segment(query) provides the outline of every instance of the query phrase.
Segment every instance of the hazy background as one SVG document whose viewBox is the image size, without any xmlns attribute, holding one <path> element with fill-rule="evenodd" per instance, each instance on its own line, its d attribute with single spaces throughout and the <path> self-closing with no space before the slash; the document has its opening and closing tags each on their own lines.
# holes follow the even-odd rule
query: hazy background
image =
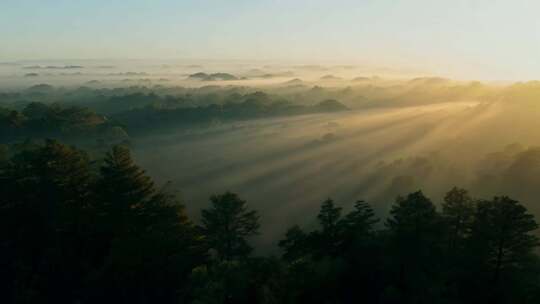
<svg viewBox="0 0 540 304">
<path fill-rule="evenodd" d="M 145 136 L 129 135 L 136 160 L 159 182 L 170 181 L 186 202 L 188 212 L 196 218 L 200 208 L 207 205 L 210 194 L 234 190 L 262 212 L 263 237 L 258 242 L 267 247 L 292 223 L 309 225 L 322 201 L 330 196 L 347 209 L 356 199 L 367 199 L 382 216 L 397 195 L 421 189 L 437 202 L 451 186 L 467 187 L 479 198 L 505 193 L 523 201 L 532 212 L 540 215 L 540 147 L 540 83 L 533 80 L 540 78 L 540 2 L 531 0 L 503 1 L 344 1 L 301 0 L 293 1 L 209 1 L 135 0 L 129 1 L 3 0 L 0 9 L 0 107 L 20 110 L 30 102 L 52 96 L 48 101 L 87 106 L 105 117 L 113 113 L 101 113 L 91 102 L 106 102 L 109 98 L 138 93 L 181 99 L 195 94 L 202 102 L 182 106 L 198 108 L 242 94 L 261 92 L 295 104 L 311 106 L 327 99 L 338 100 L 351 110 L 344 112 L 277 117 L 221 123 L 200 129 L 149 130 Z M 196 73 L 227 73 L 235 79 L 205 81 L 192 77 Z"/>
<path fill-rule="evenodd" d="M 540 2 L 532 0 L 459 0 L 448 2 L 424 0 L 360 0 L 297 0 L 293 1 L 273 0 L 248 1 L 244 0 L 223 1 L 197 0 L 176 1 L 172 0 L 129 0 L 86 0 L 80 1 L 58 0 L 3 0 L 0 12 L 0 61 L 66 59 L 158 59 L 250 60 L 307 64 L 352 63 L 387 67 L 467 79 L 526 80 L 540 78 L 540 21 L 537 17 Z"/>
<path fill-rule="evenodd" d="M 134 120 L 136 129 L 125 128 L 136 160 L 160 185 L 171 181 L 171 190 L 179 192 L 191 216 L 197 220 L 201 208 L 207 206 L 210 194 L 235 190 L 262 214 L 263 235 L 257 240 L 259 248 L 270 248 L 291 223 L 311 225 L 321 202 L 329 196 L 346 209 L 359 199 L 370 201 L 380 217 L 386 215 L 396 196 L 421 189 L 438 204 L 446 191 L 455 186 L 468 188 L 475 197 L 488 198 L 494 195 L 509 195 L 520 200 L 535 214 L 540 214 L 537 198 L 540 197 L 540 119 L 540 81 L 498 82 L 455 80 L 436 77 L 417 77 L 424 74 L 385 67 L 364 66 L 359 64 L 288 64 L 281 62 L 189 60 L 29 60 L 0 65 L 0 107 L 21 110 L 33 100 L 63 106 L 83 106 L 122 126 L 133 113 L 143 113 Z M 284 99 L 292 105 L 312 106 L 329 99 L 337 100 L 350 110 L 342 112 L 269 117 L 216 122 L 209 125 L 189 125 L 161 127 L 147 122 L 144 117 L 153 113 L 152 107 L 162 107 L 168 99 L 172 108 L 198 109 L 213 105 L 245 102 L 247 98 L 256 104 L 269 106 Z M 226 73 L 232 80 L 204 80 L 194 77 L 198 73 Z"/>
</svg>

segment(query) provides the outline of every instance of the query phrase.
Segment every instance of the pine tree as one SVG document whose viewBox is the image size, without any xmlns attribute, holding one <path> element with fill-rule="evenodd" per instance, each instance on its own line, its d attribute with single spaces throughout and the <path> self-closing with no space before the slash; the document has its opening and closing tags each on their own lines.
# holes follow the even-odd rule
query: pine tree
<svg viewBox="0 0 540 304">
<path fill-rule="evenodd" d="M 328 199 L 323 202 L 317 217 L 321 230 L 314 231 L 310 235 L 311 241 L 315 243 L 316 248 L 320 251 L 318 255 L 335 255 L 339 253 L 343 242 L 343 224 L 341 220 L 342 207 L 336 207 L 332 199 Z"/>
<path fill-rule="evenodd" d="M 420 249 L 418 246 L 424 243 L 432 244 L 440 236 L 441 230 L 441 223 L 440 218 L 433 203 L 420 191 L 409 194 L 407 197 L 398 197 L 395 202 L 390 211 L 390 217 L 386 220 L 386 225 L 391 235 L 402 244 L 405 248 L 409 247 L 412 249 Z"/>
<path fill-rule="evenodd" d="M 442 216 L 447 226 L 448 243 L 447 247 L 451 251 L 455 250 L 457 246 L 465 240 L 470 233 L 470 229 L 472 224 L 474 212 L 475 210 L 474 201 L 467 191 L 467 190 L 454 187 L 445 195 L 443 204 L 442 205 Z"/>
<path fill-rule="evenodd" d="M 321 206 L 320 211 L 317 217 L 321 226 L 323 233 L 327 232 L 332 233 L 336 231 L 341 215 L 342 208 L 336 207 L 332 199 L 328 199 L 323 202 Z"/>
<path fill-rule="evenodd" d="M 247 243 L 247 238 L 257 234 L 259 227 L 259 216 L 256 211 L 249 210 L 247 206 L 247 202 L 241 199 L 236 194 L 229 192 L 219 195 L 215 195 L 210 198 L 212 204 L 210 208 L 201 210 L 202 220 L 202 229 L 207 239 L 209 247 L 215 250 L 218 256 L 221 261 L 230 261 L 234 259 L 247 256 L 252 251 L 252 247 Z"/>
<path fill-rule="evenodd" d="M 533 216 L 519 202 L 505 196 L 500 197 L 496 197 L 492 200 L 479 202 L 474 221 L 471 239 L 484 255 L 484 263 L 492 270 L 492 279 L 495 285 L 499 283 L 503 275 L 505 270 L 519 267 L 520 263 L 526 260 L 527 258 L 539 244 L 539 240 L 537 236 L 531 233 L 539 227 Z"/>
<path fill-rule="evenodd" d="M 127 147 L 116 146 L 106 155 L 96 190 L 99 196 L 97 229 L 101 238 L 101 245 L 105 250 L 105 259 L 99 275 L 92 280 L 92 295 L 96 296 L 90 301 L 104 301 L 129 302 L 133 301 L 171 303 L 179 301 L 179 295 L 186 284 L 193 268 L 204 261 L 206 257 L 201 238 L 192 224 L 187 218 L 183 205 L 171 193 L 156 188 L 151 178 L 135 164 Z"/>
<path fill-rule="evenodd" d="M 303 257 L 313 249 L 309 245 L 308 240 L 308 236 L 297 224 L 287 230 L 284 239 L 279 241 L 278 246 L 284 251 L 283 258 L 288 261 L 294 261 Z"/>
<path fill-rule="evenodd" d="M 428 293 L 429 289 L 439 290 L 438 276 L 440 276 L 440 265 L 442 258 L 440 244 L 442 236 L 442 227 L 440 218 L 433 203 L 420 191 L 409 194 L 405 197 L 398 197 L 390 212 L 390 216 L 385 223 L 388 229 L 389 244 L 388 253 L 392 263 L 397 262 L 395 266 L 398 270 L 396 283 L 404 298 L 403 302 L 412 301 L 430 301 L 435 295 Z M 422 299 L 415 299 L 422 294 Z M 424 292 L 420 292 L 423 288 Z"/>
<path fill-rule="evenodd" d="M 90 187 L 94 177 L 91 172 L 87 155 L 81 151 L 52 140 L 47 140 L 44 144 L 20 151 L 6 164 L 0 174 L 0 191 L 3 195 L 0 199 L 0 235 L 3 259 L 9 265 L 2 274 L 11 275 L 17 285 L 10 288 L 9 294 L 14 295 L 13 301 L 22 301 L 19 297 L 34 296 L 39 298 L 29 298 L 25 300 L 49 299 L 59 302 L 68 302 L 75 293 L 81 289 L 84 279 L 81 274 L 88 270 L 90 264 L 92 211 L 93 196 Z"/>
<path fill-rule="evenodd" d="M 344 272 L 343 280 L 340 284 L 345 292 L 349 293 L 349 297 L 355 298 L 357 302 L 375 302 L 379 300 L 374 295 L 380 284 L 379 274 L 382 268 L 381 257 L 382 254 L 381 245 L 377 238 L 379 235 L 376 230 L 375 225 L 380 221 L 375 216 L 375 212 L 369 204 L 363 201 L 355 202 L 353 210 L 348 213 L 342 220 L 344 228 L 343 244 L 340 255 L 346 259 L 347 263 L 347 268 Z"/>
<path fill-rule="evenodd" d="M 372 234 L 374 229 L 374 225 L 378 223 L 379 219 L 375 218 L 375 214 L 371 206 L 365 202 L 360 200 L 356 202 L 352 211 L 347 214 L 343 220 L 343 225 L 344 225 L 348 235 L 353 238 L 357 239 L 368 236 Z"/>
<path fill-rule="evenodd" d="M 103 205 L 103 210 L 109 213 L 112 225 L 116 226 L 117 232 L 127 232 L 137 227 L 129 226 L 137 222 L 135 218 L 139 215 L 146 203 L 148 203 L 156 193 L 155 187 L 150 177 L 133 162 L 129 149 L 124 146 L 114 146 L 110 152 L 105 157 L 103 166 L 101 168 L 101 179 L 97 186 L 97 190 L 101 195 L 100 200 Z"/>
</svg>

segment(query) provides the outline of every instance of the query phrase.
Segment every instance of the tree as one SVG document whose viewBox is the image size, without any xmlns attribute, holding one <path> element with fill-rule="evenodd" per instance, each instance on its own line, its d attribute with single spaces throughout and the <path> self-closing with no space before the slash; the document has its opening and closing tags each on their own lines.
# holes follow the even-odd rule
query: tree
<svg viewBox="0 0 540 304">
<path fill-rule="evenodd" d="M 448 249 L 452 251 L 458 246 L 458 242 L 462 242 L 469 234 L 473 219 L 475 208 L 474 201 L 467 190 L 454 187 L 445 195 L 443 204 L 442 205 L 442 215 L 443 219 L 446 223 L 448 230 Z"/>
<path fill-rule="evenodd" d="M 21 128 L 27 119 L 26 117 L 17 111 L 14 111 L 14 110 L 10 112 L 7 118 L 8 124 L 10 127 L 15 129 L 17 128 Z"/>
<path fill-rule="evenodd" d="M 8 287 L 8 292 L 2 292 L 14 301 L 37 301 L 45 299 L 61 303 L 70 301 L 75 294 L 81 290 L 84 280 L 84 274 L 92 263 L 91 258 L 92 246 L 90 229 L 92 221 L 92 210 L 93 196 L 90 187 L 95 177 L 91 172 L 88 157 L 84 152 L 52 140 L 47 140 L 44 144 L 28 149 L 24 149 L 11 158 L 0 172 L 0 242 L 2 261 L 7 263 L 0 276 L 4 277 L 2 287 Z"/>
<path fill-rule="evenodd" d="M 332 199 L 328 199 L 323 202 L 321 206 L 320 211 L 317 217 L 321 226 L 323 232 L 333 232 L 337 229 L 338 223 L 341 217 L 342 208 L 336 207 Z"/>
<path fill-rule="evenodd" d="M 378 223 L 379 219 L 375 218 L 375 213 L 370 205 L 363 201 L 359 200 L 360 201 L 355 202 L 354 209 L 346 215 L 343 220 L 343 224 L 345 228 L 347 236 L 346 236 L 351 242 L 359 241 L 368 237 L 372 236 L 374 229 L 374 225 Z"/>
<path fill-rule="evenodd" d="M 479 202 L 473 225 L 471 238 L 475 246 L 482 255 L 484 265 L 490 269 L 492 274 L 491 279 L 494 285 L 498 286 L 505 271 L 517 270 L 539 244 L 539 238 L 531 233 L 539 227 L 533 216 L 519 202 L 505 196 L 500 197 L 496 197 L 492 200 Z"/>
<path fill-rule="evenodd" d="M 297 224 L 287 230 L 284 239 L 279 241 L 278 246 L 284 251 L 283 258 L 288 261 L 294 261 L 301 258 L 306 255 L 310 253 L 312 249 L 308 243 L 308 236 Z"/>
<path fill-rule="evenodd" d="M 146 208 L 153 203 L 152 201 L 158 194 L 154 184 L 149 176 L 133 162 L 130 151 L 127 147 L 118 145 L 113 147 L 105 157 L 103 165 L 100 169 L 101 177 L 97 184 L 97 192 L 99 192 L 99 200 L 101 210 L 103 211 L 101 219 L 105 224 L 109 226 L 108 231 L 116 235 L 131 233 L 140 227 L 134 224 L 140 223 L 139 216 L 143 214 Z"/>
<path fill-rule="evenodd" d="M 385 223 L 390 233 L 399 238 L 403 238 L 409 240 L 418 242 L 424 240 L 420 238 L 431 237 L 436 231 L 431 228 L 440 227 L 440 219 L 433 204 L 420 190 L 403 197 L 398 197 L 390 212 L 390 216 Z"/>
<path fill-rule="evenodd" d="M 40 102 L 31 102 L 23 109 L 22 113 L 27 117 L 32 120 L 37 120 L 41 119 L 45 120 L 48 116 L 52 114 L 52 108 L 51 108 L 45 104 Z"/>
<path fill-rule="evenodd" d="M 382 266 L 381 257 L 383 253 L 375 226 L 380 221 L 375 216 L 375 212 L 369 204 L 360 200 L 355 202 L 353 210 L 346 214 L 342 221 L 343 231 L 343 243 L 340 255 L 345 257 L 347 264 L 344 276 L 340 283 L 342 287 L 342 293 L 348 294 L 347 298 L 352 299 L 357 299 L 352 302 L 378 302 L 377 292 L 379 292 L 381 281 L 380 275 Z"/>
<path fill-rule="evenodd" d="M 390 212 L 390 216 L 386 222 L 389 240 L 389 259 L 392 264 L 397 262 L 397 287 L 402 293 L 404 303 L 411 301 L 425 302 L 437 297 L 440 290 L 439 281 L 441 260 L 442 260 L 440 244 L 442 236 L 442 227 L 440 218 L 433 204 L 420 190 L 403 197 L 398 197 Z"/>
<path fill-rule="evenodd" d="M 330 303 L 353 302 L 368 299 L 375 301 L 376 297 L 366 296 L 362 291 L 371 292 L 378 286 L 374 275 L 378 269 L 377 248 L 374 241 L 375 235 L 373 226 L 378 220 L 374 218 L 374 213 L 371 207 L 363 201 L 356 201 L 353 210 L 343 217 L 341 216 L 342 208 L 336 206 L 331 199 L 327 199 L 322 204 L 317 217 L 320 228 L 307 234 L 299 226 L 294 226 L 287 231 L 284 239 L 278 243 L 284 251 L 283 259 L 288 262 L 289 280 L 286 285 L 291 289 L 292 302 Z M 363 296 L 358 296 L 361 289 Z"/>
<path fill-rule="evenodd" d="M 319 255 L 334 255 L 339 253 L 343 241 L 342 237 L 343 229 L 341 218 L 342 207 L 336 207 L 332 199 L 328 199 L 322 203 L 319 213 L 317 217 L 321 230 L 312 232 L 311 237 L 312 241 L 316 243 L 316 247 Z"/>
<path fill-rule="evenodd" d="M 245 257 L 252 251 L 252 247 L 247 243 L 247 238 L 258 234 L 259 225 L 259 216 L 256 211 L 248 209 L 247 202 L 241 199 L 236 194 L 229 192 L 219 195 L 213 195 L 210 199 L 212 204 L 210 208 L 201 210 L 202 220 L 202 229 L 207 239 L 209 247 L 215 250 L 220 261 L 230 261 L 237 258 Z"/>
<path fill-rule="evenodd" d="M 123 302 L 148 302 L 173 303 L 179 301 L 179 295 L 184 292 L 193 268 L 204 262 L 206 257 L 200 236 L 185 214 L 184 206 L 177 200 L 176 196 L 163 189 L 157 189 L 152 180 L 143 170 L 136 165 L 131 157 L 129 149 L 123 146 L 115 146 L 106 156 L 96 188 L 98 194 L 99 202 L 96 207 L 97 213 L 96 225 L 97 237 L 100 241 L 98 247 L 103 248 L 103 261 L 96 275 L 90 281 L 90 300 L 94 302 L 104 301 Z"/>
</svg>

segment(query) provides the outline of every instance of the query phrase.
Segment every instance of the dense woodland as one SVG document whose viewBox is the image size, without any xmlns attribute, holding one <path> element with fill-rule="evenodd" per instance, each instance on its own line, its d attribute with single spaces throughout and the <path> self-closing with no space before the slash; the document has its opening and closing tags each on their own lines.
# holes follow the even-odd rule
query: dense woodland
<svg viewBox="0 0 540 304">
<path fill-rule="evenodd" d="M 540 304 L 540 59 L 540 0 L 385 1 L 259 0 L 254 1 L 148 0 L 114 1 L 84 0 L 0 0 L 0 304 Z"/>
<path fill-rule="evenodd" d="M 360 77 L 348 86 L 326 87 L 296 79 L 271 87 L 230 86 L 210 85 L 195 87 L 151 85 L 118 87 L 100 86 L 91 81 L 86 86 L 72 87 L 58 87 L 43 83 L 23 89 L 13 89 L 0 92 L 0 143 L 12 143 L 31 138 L 57 138 L 70 143 L 79 143 L 84 140 L 94 142 L 99 141 L 110 145 L 128 141 L 134 137 L 155 132 L 186 130 L 194 128 L 214 126 L 237 121 L 320 113 L 331 113 L 357 109 L 395 107 L 451 102 L 474 99 L 482 100 L 503 99 L 509 96 L 529 96 L 522 91 L 532 89 L 539 91 L 537 83 L 517 84 L 504 89 L 492 88 L 477 82 L 457 83 L 441 78 L 418 78 L 403 82 L 387 82 L 377 78 Z M 189 77 L 206 81 L 234 77 L 227 73 L 195 73 Z"/>
<path fill-rule="evenodd" d="M 500 190 L 494 198 L 476 198 L 463 188 L 450 188 L 444 197 L 427 198 L 416 183 L 455 172 L 435 165 L 436 155 L 400 160 L 376 166 L 376 176 L 354 192 L 356 201 L 335 201 L 307 193 L 304 199 L 311 205 L 321 204 L 318 214 L 276 237 L 265 236 L 264 216 L 280 206 L 287 205 L 286 213 L 302 209 L 289 200 L 279 198 L 269 207 L 254 201 L 246 202 L 241 193 L 221 192 L 209 197 L 209 207 L 200 210 L 199 216 L 188 216 L 185 208 L 194 202 L 181 200 L 170 184 L 159 185 L 135 163 L 129 147 L 144 145 L 143 136 L 151 138 L 170 132 L 187 132 L 219 125 L 234 129 L 234 122 L 297 115 L 332 113 L 357 109 L 411 106 L 461 101 L 464 96 L 481 102 L 463 113 L 476 118 L 493 107 L 497 124 L 482 126 L 482 130 L 500 130 L 497 141 L 506 142 L 501 132 L 512 129 L 511 138 L 516 138 L 515 117 L 537 122 L 536 101 L 540 87 L 536 82 L 489 89 L 477 82 L 458 86 L 441 79 L 414 79 L 404 84 L 379 84 L 370 78 L 357 80 L 365 86 L 327 89 L 319 86 L 306 86 L 299 79 L 277 89 L 264 92 L 255 88 L 207 86 L 198 88 L 167 87 L 89 88 L 66 89 L 39 84 L 24 90 L 0 93 L 0 248 L 0 292 L 2 303 L 384 303 L 540 303 L 540 266 L 535 201 L 540 164 L 540 148 L 510 148 L 490 155 L 482 161 L 478 182 L 466 184 L 475 193 Z M 400 125 L 423 113 L 419 109 L 413 116 L 391 117 L 371 125 L 367 115 L 336 122 L 324 118 L 321 123 L 326 132 L 316 137 L 293 136 L 296 146 L 270 150 L 259 159 L 241 145 L 235 150 L 226 150 L 226 135 L 216 132 L 221 144 L 210 147 L 239 156 L 242 161 L 209 168 L 211 173 L 189 185 L 202 194 L 211 174 L 229 177 L 235 169 L 237 173 L 276 159 L 298 161 L 288 168 L 297 169 L 314 163 L 316 175 L 330 174 L 332 167 L 347 167 L 336 176 L 354 175 L 345 161 L 360 163 L 366 145 L 351 146 L 349 142 L 390 127 L 407 130 Z M 383 201 L 363 201 L 363 192 L 387 179 L 392 180 Z M 282 171 L 272 171 L 267 176 L 254 175 L 256 190 L 286 174 Z M 269 138 L 314 126 L 287 127 L 287 121 L 280 121 Z M 255 248 L 256 238 L 269 237 L 278 249 Z M 409 140 L 406 132 L 381 149 L 401 149 L 400 142 Z M 350 134 L 339 131 L 348 123 L 366 125 Z M 254 135 L 248 130 L 231 141 L 236 144 Z M 376 212 L 373 206 L 390 205 L 389 213 Z M 448 140 L 444 148 L 471 146 Z M 333 156 L 341 162 L 316 167 Z M 467 115 L 450 132 L 471 121 Z M 481 104 L 496 95 L 497 104 Z M 377 133 L 368 143 L 391 133 Z M 453 165 L 452 159 L 441 159 L 440 164 Z M 299 185 L 292 179 L 281 188 Z M 177 162 L 197 160 L 179 156 Z M 204 74 L 199 77 L 220 77 L 224 75 Z M 477 133 L 478 138 L 490 140 L 484 133 Z M 179 176 L 192 174 L 178 168 Z M 394 193 L 408 193 L 392 200 Z M 321 182 L 316 187 L 335 186 Z M 210 162 L 220 162 L 220 158 L 208 158 Z M 500 194 L 512 191 L 512 198 Z M 351 153 L 342 158 L 342 149 Z M 519 193 L 523 203 L 513 197 Z M 530 135 L 530 121 L 525 131 Z M 189 141 L 177 142 L 187 146 Z"/>
<path fill-rule="evenodd" d="M 32 102 L 21 111 L 14 110 L 0 107 L 0 143 L 11 143 L 29 139 L 41 139 L 51 137 L 64 139 L 73 142 L 80 141 L 80 139 L 96 139 L 106 140 L 110 142 L 118 142 L 129 139 L 129 137 L 123 128 L 117 124 L 111 122 L 104 116 L 98 114 L 87 108 L 71 106 L 72 107 L 66 107 L 56 104 L 49 105 L 37 102 Z"/>
<path fill-rule="evenodd" d="M 540 303 L 540 260 L 534 249 L 540 244 L 534 233 L 538 226 L 535 219 L 521 203 L 507 196 L 479 199 L 471 197 L 465 189 L 450 188 L 439 208 L 420 191 L 396 198 L 389 214 L 379 219 L 368 202 L 357 201 L 350 212 L 344 213 L 340 205 L 329 199 L 323 201 L 316 219 L 317 228 L 310 230 L 297 226 L 292 227 L 278 240 L 280 255 L 253 255 L 251 239 L 260 232 L 259 212 L 252 209 L 240 194 L 226 192 L 210 196 L 210 207 L 201 210 L 200 220 L 192 221 L 185 213 L 184 204 L 165 185 L 159 186 L 134 162 L 127 147 L 116 145 L 102 158 L 94 159 L 85 152 L 57 141 L 48 140 L 42 144 L 21 146 L 0 153 L 0 232 L 1 294 L 3 303 Z"/>
<path fill-rule="evenodd" d="M 148 90 L 144 88 L 93 90 L 89 88 L 81 88 L 74 90 L 57 89 L 44 84 L 31 87 L 20 92 L 12 93 L 0 93 L 0 143 L 10 143 L 28 139 L 58 138 L 70 142 L 78 142 L 82 139 L 112 144 L 128 141 L 132 136 L 145 135 L 153 132 L 180 128 L 187 129 L 212 126 L 229 122 L 265 118 L 345 111 L 349 109 L 337 100 L 327 99 L 309 105 L 293 103 L 283 98 L 258 91 L 254 92 L 247 90 L 219 90 L 215 93 L 212 88 L 195 90 L 193 94 L 181 88 L 171 92 L 165 89 Z"/>
</svg>

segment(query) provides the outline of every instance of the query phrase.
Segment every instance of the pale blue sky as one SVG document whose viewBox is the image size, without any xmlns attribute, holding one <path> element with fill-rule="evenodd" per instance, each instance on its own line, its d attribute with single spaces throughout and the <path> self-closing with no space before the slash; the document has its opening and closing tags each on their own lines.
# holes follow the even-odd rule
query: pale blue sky
<svg viewBox="0 0 540 304">
<path fill-rule="evenodd" d="M 540 78 L 540 1 L 532 0 L 400 0 L 212 0 L 0 0 L 0 60 L 80 58 L 168 58 L 285 60 L 299 62 L 371 62 L 383 65 L 419 66 L 440 72 L 465 76 L 469 73 L 487 78 L 497 77 L 511 79 Z"/>
</svg>

